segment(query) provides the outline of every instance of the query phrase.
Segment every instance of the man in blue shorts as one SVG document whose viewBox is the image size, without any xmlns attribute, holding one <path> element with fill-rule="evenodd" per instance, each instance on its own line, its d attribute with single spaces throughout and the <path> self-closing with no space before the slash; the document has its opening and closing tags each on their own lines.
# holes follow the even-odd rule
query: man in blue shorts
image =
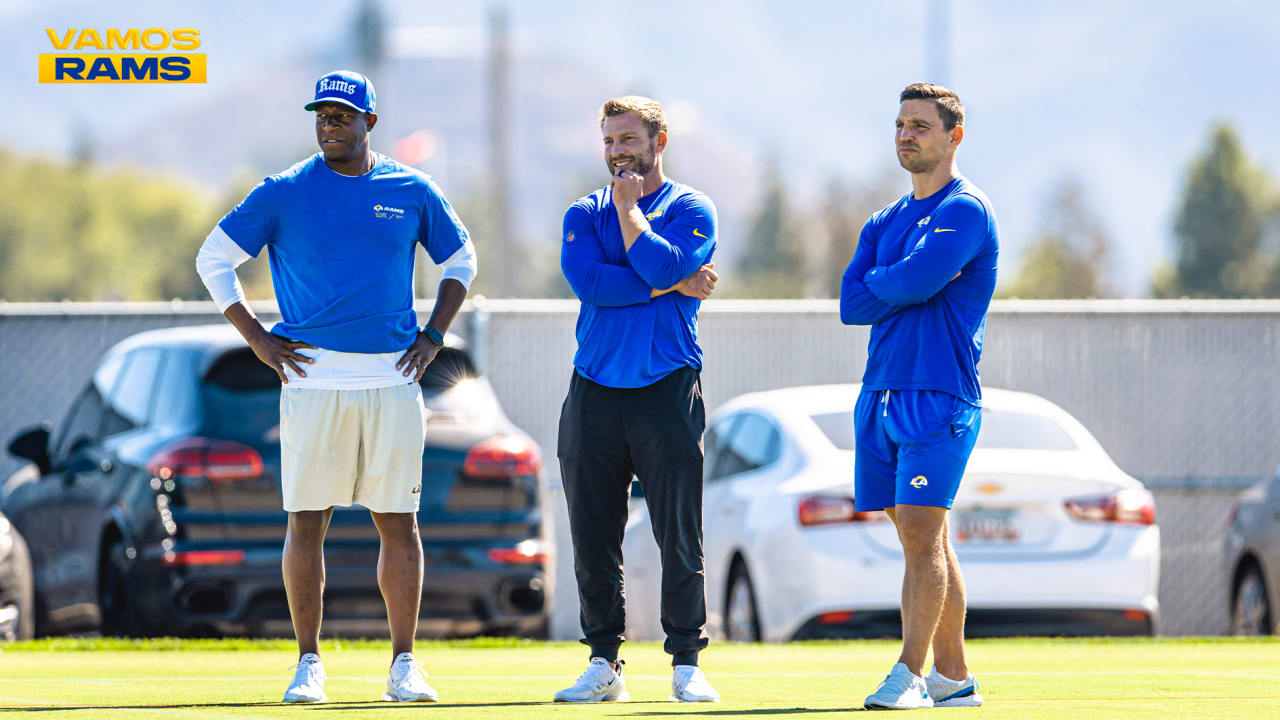
<svg viewBox="0 0 1280 720">
<path fill-rule="evenodd" d="M 575 202 L 564 215 L 561 260 L 563 273 L 581 304 L 576 332 L 578 344 L 570 386 L 559 421 L 558 452 L 569 517 L 584 643 L 590 647 L 589 665 L 573 685 L 554 694 L 561 703 L 628 700 L 619 652 L 625 630 L 622 547 L 632 475 L 640 479 L 662 560 L 661 619 L 673 668 L 670 700 L 685 702 L 715 702 L 720 698 L 698 667 L 698 654 L 707 644 L 702 518 L 704 412 L 700 379 L 702 353 L 697 341 L 697 312 L 714 287 L 716 276 L 709 262 L 717 243 L 715 206 L 705 194 L 665 177 L 662 162 L 668 136 L 663 106 L 650 98 L 627 96 L 606 101 L 600 114 L 604 159 L 612 178 L 607 186 Z"/>
<path fill-rule="evenodd" d="M 964 136 L 964 109 L 955 93 L 938 85 L 913 84 L 901 91 L 896 135 L 897 159 L 911 175 L 913 191 L 874 214 L 864 226 L 853 259 L 843 275 L 840 305 L 842 323 L 872 326 L 862 390 L 855 409 L 855 500 L 857 511 L 885 510 L 896 526 L 906 561 L 902 595 L 903 649 L 897 664 L 864 705 L 870 709 L 905 709 L 981 705 L 977 682 L 967 669 L 964 646 L 965 599 L 963 578 L 948 537 L 947 517 L 979 430 L 981 393 L 977 368 L 984 335 L 986 314 L 996 283 L 998 229 L 991 203 L 979 189 L 959 174 L 955 154 Z M 924 678 L 924 663 L 931 645 L 934 656 L 933 672 Z"/>
<path fill-rule="evenodd" d="M 197 269 L 220 310 L 240 332 L 259 359 L 278 373 L 282 383 L 280 432 L 282 497 L 289 518 L 281 568 L 300 657 L 284 702 L 323 702 L 325 673 L 318 654 L 324 580 L 323 540 L 335 506 L 361 505 L 370 510 L 381 540 L 377 579 L 388 611 L 393 656 L 383 700 L 403 702 L 438 700 L 412 653 L 421 596 L 423 558 L 417 523 L 427 414 L 418 382 L 435 357 L 476 273 L 475 249 L 458 217 L 431 177 L 370 150 L 369 136 L 377 121 L 374 86 L 364 75 L 343 69 L 320 78 L 306 110 L 314 112 L 319 153 L 262 182 L 212 230 L 197 256 Z M 247 307 L 234 268 L 267 249 L 282 320 L 267 332 Z M 444 270 L 434 309 L 425 328 L 419 328 L 414 308 L 414 253 L 419 243 Z"/>
</svg>

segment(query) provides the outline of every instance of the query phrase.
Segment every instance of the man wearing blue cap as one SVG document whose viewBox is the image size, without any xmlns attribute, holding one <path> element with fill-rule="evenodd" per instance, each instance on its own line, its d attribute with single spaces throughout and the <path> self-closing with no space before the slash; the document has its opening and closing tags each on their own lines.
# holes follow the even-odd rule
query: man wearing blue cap
<svg viewBox="0 0 1280 720">
<path fill-rule="evenodd" d="M 394 656 L 384 701 L 434 701 L 438 698 L 413 654 L 424 562 L 416 521 L 427 415 L 418 381 L 443 345 L 444 335 L 464 300 L 477 268 L 473 243 L 462 223 L 432 178 L 369 149 L 369 135 L 377 122 L 374 86 L 364 75 L 344 69 L 321 77 L 305 110 L 314 111 L 319 153 L 263 181 L 213 229 L 198 254 L 196 266 L 214 301 L 261 361 L 276 371 L 282 382 L 280 435 L 283 507 L 290 514 L 282 561 L 285 588 L 301 656 L 284 702 L 323 702 L 325 673 L 317 652 L 324 580 L 323 541 L 334 506 L 360 504 L 369 509 L 382 540 L 377 578 L 387 607 Z M 267 248 L 282 320 L 267 332 L 248 308 L 234 268 Z M 419 328 L 414 309 L 413 267 L 417 243 L 444 269 L 434 308 L 425 328 Z"/>
</svg>

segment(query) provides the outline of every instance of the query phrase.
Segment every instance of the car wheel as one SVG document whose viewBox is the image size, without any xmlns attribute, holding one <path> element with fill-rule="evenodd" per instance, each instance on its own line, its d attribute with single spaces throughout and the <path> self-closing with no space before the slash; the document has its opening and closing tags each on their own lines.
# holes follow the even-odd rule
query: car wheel
<svg viewBox="0 0 1280 720">
<path fill-rule="evenodd" d="M 1235 600 L 1232 610 L 1232 635 L 1270 635 L 1272 628 L 1272 614 L 1263 577 L 1259 568 L 1255 565 L 1249 567 L 1242 575 L 1235 588 Z"/>
<path fill-rule="evenodd" d="M 0 630 L 0 640 L 27 640 L 34 637 L 35 621 L 35 609 L 32 567 L 28 549 L 23 538 L 14 531 L 13 562 L 13 571 L 18 583 L 18 592 L 12 604 L 0 607 L 0 617 L 4 617 L 8 620 Z"/>
<path fill-rule="evenodd" d="M 757 642 L 761 640 L 761 631 L 753 585 L 745 565 L 740 559 L 734 563 L 731 571 L 726 596 L 725 621 L 725 635 L 730 642 Z"/>
<path fill-rule="evenodd" d="M 102 635 L 107 636 L 130 636 L 138 634 L 138 629 L 134 621 L 128 594 L 128 562 L 123 541 L 115 541 L 104 554 L 99 574 L 99 605 L 102 621 Z"/>
</svg>

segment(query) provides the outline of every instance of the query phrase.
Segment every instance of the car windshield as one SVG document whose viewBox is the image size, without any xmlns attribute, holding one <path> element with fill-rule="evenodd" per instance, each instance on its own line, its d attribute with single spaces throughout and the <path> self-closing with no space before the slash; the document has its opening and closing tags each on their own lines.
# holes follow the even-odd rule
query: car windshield
<svg viewBox="0 0 1280 720">
<path fill-rule="evenodd" d="M 248 348 L 230 351 L 218 358 L 206 374 L 201 389 L 205 409 L 206 431 L 210 436 L 244 443 L 254 447 L 276 444 L 279 418 L 280 381 L 275 372 L 260 361 Z M 443 348 L 428 368 L 421 381 L 424 403 L 432 411 L 459 411 L 459 402 L 487 400 L 496 401 L 484 385 L 463 393 L 445 392 L 456 387 L 466 390 L 476 384 L 462 382 L 477 378 L 477 370 L 466 353 L 455 348 Z"/>
<path fill-rule="evenodd" d="M 1079 448 L 1065 428 L 1051 418 L 1028 413 L 994 411 L 983 407 L 982 425 L 976 444 L 978 449 L 1075 450 Z M 854 433 L 853 426 L 853 412 L 843 412 L 816 414 L 809 416 L 837 449 L 853 450 Z"/>
</svg>

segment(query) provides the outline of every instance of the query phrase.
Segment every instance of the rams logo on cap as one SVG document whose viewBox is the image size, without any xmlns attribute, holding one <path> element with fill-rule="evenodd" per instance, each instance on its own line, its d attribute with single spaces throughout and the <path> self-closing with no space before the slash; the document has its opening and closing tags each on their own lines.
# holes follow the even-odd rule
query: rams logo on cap
<svg viewBox="0 0 1280 720">
<path fill-rule="evenodd" d="M 320 92 L 333 91 L 341 92 L 345 94 L 354 94 L 357 88 L 355 84 L 347 81 L 325 78 L 320 81 L 319 87 L 316 89 Z"/>
</svg>

